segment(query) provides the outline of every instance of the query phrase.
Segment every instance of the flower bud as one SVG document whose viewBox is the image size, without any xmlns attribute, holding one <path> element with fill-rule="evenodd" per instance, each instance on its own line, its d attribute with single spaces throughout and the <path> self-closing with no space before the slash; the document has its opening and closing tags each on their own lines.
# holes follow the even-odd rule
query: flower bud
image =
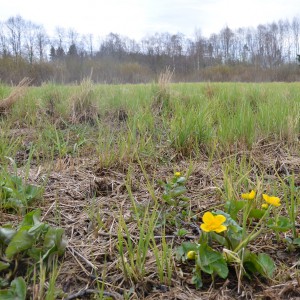
<svg viewBox="0 0 300 300">
<path fill-rule="evenodd" d="M 196 252 L 194 251 L 189 251 L 187 254 L 187 259 L 191 260 L 195 259 L 196 255 Z"/>
</svg>

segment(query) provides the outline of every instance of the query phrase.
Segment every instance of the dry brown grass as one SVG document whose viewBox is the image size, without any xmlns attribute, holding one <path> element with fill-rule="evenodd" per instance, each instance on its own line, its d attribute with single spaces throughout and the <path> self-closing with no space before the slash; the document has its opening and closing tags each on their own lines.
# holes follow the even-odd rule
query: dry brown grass
<svg viewBox="0 0 300 300">
<path fill-rule="evenodd" d="M 91 79 L 87 78 L 82 81 L 79 87 L 79 91 L 73 94 L 70 99 L 70 108 L 71 114 L 70 118 L 72 124 L 87 122 L 94 124 L 98 116 L 98 110 L 93 102 L 94 90 L 94 85 Z"/>
<path fill-rule="evenodd" d="M 8 97 L 4 99 L 0 102 L 0 115 L 6 115 L 11 110 L 13 106 L 16 102 L 21 100 L 24 96 L 26 92 L 28 87 L 32 81 L 32 79 L 26 77 L 22 79 L 16 87 L 14 87 L 12 91 Z"/>
<path fill-rule="evenodd" d="M 174 76 L 174 71 L 171 71 L 169 66 L 164 71 L 159 74 L 158 81 L 158 85 L 161 90 L 165 90 L 168 89 L 169 84 L 172 80 L 173 74 Z"/>
<path fill-rule="evenodd" d="M 267 281 L 255 278 L 251 281 L 244 280 L 242 284 L 242 294 L 237 294 L 237 280 L 233 272 L 225 282 L 218 279 L 212 285 L 209 277 L 205 283 L 205 288 L 201 290 L 195 290 L 191 282 L 191 269 L 181 266 L 174 261 L 174 269 L 171 285 L 167 286 L 159 282 L 157 277 L 153 259 L 153 254 L 150 248 L 147 266 L 147 275 L 142 282 L 136 283 L 125 280 L 124 275 L 120 269 L 118 247 L 118 224 L 121 210 L 129 229 L 133 242 L 138 242 L 139 237 L 135 221 L 131 217 L 132 209 L 129 195 L 125 187 L 128 165 L 99 168 L 99 163 L 96 157 L 73 159 L 71 163 L 67 161 L 60 162 L 60 168 L 48 170 L 46 166 L 40 166 L 30 171 L 29 181 L 36 184 L 43 184 L 43 178 L 48 177 L 42 207 L 44 220 L 51 224 L 58 225 L 64 229 L 68 240 L 68 247 L 61 266 L 57 284 L 61 289 L 69 295 L 69 299 L 75 299 L 76 295 L 82 295 L 86 297 L 97 292 L 97 281 L 104 284 L 105 295 L 115 299 L 123 299 L 125 292 L 134 289 L 130 299 L 240 299 L 297 299 L 300 294 L 300 285 L 297 279 L 297 257 L 285 252 L 284 245 L 275 245 L 272 236 L 263 236 L 253 247 L 258 251 L 267 252 L 275 258 L 278 263 L 283 263 L 289 271 L 289 278 L 279 275 L 272 281 Z M 214 206 L 222 204 L 218 190 L 223 187 L 222 163 L 227 157 L 211 162 L 211 168 L 206 157 L 202 157 L 194 163 L 194 170 L 188 181 L 188 194 L 193 212 L 198 212 L 199 219 L 193 225 L 199 226 L 201 216 L 204 211 Z M 266 169 L 270 166 L 274 167 L 273 171 L 269 170 L 268 180 L 276 180 L 277 173 L 284 167 L 299 176 L 300 157 L 290 155 L 283 147 L 278 151 L 280 144 L 257 144 L 253 151 L 243 151 L 239 153 L 254 158 L 257 169 Z M 131 163 L 131 181 L 133 196 L 139 205 L 145 205 L 152 201 L 145 179 L 138 163 Z M 157 178 L 164 178 L 173 172 L 173 168 L 180 170 L 188 170 L 190 161 L 181 159 L 169 166 L 159 166 L 150 162 L 144 165 L 151 180 Z M 180 245 L 186 238 L 175 236 L 168 241 L 175 246 Z M 3 214 L 3 221 L 11 221 L 12 216 Z M 195 233 L 189 236 L 189 240 L 197 240 L 199 236 Z M 99 228 L 99 217 L 102 224 Z"/>
<path fill-rule="evenodd" d="M 157 89 L 155 90 L 154 99 L 152 107 L 154 112 L 160 114 L 165 110 L 169 110 L 170 108 L 170 98 L 171 94 L 170 89 L 170 83 L 171 83 L 174 72 L 173 70 L 172 72 L 168 66 L 164 71 L 160 73 L 158 78 Z"/>
</svg>

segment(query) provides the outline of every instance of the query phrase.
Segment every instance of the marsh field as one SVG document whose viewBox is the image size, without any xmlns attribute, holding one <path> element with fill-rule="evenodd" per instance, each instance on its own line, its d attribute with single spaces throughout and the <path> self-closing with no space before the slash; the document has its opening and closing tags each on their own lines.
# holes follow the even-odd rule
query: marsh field
<svg viewBox="0 0 300 300">
<path fill-rule="evenodd" d="M 299 299 L 300 295 L 300 188 L 300 83 L 170 83 L 168 73 L 162 75 L 157 83 L 134 85 L 96 85 L 87 79 L 76 86 L 67 86 L 47 84 L 37 87 L 22 85 L 15 87 L 0 84 L 0 103 L 8 103 L 1 108 L 0 123 L 0 299 L 239 299 Z"/>
</svg>

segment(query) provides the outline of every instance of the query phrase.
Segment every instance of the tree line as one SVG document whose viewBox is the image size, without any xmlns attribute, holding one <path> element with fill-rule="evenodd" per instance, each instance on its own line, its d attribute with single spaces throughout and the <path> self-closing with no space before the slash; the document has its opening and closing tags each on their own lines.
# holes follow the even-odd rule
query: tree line
<svg viewBox="0 0 300 300">
<path fill-rule="evenodd" d="M 80 82 L 83 78 L 91 76 L 95 82 L 108 83 L 140 83 L 152 81 L 167 67 L 174 71 L 174 81 L 200 81 L 204 80 L 217 81 L 292 81 L 300 79 L 300 69 L 297 65 L 297 55 L 300 51 L 300 17 L 295 17 L 291 20 L 281 20 L 269 24 L 259 25 L 255 28 L 239 28 L 234 30 L 226 26 L 216 33 L 207 38 L 202 35 L 200 30 L 196 31 L 194 37 L 190 38 L 181 33 L 171 34 L 167 32 L 150 35 L 138 41 L 112 32 L 102 39 L 96 38 L 91 34 L 81 35 L 74 29 L 56 28 L 54 36 L 50 37 L 43 26 L 24 19 L 20 16 L 14 16 L 4 21 L 0 21 L 0 81 L 8 83 L 16 83 L 26 76 L 33 78 L 36 84 L 48 81 L 60 83 Z"/>
</svg>

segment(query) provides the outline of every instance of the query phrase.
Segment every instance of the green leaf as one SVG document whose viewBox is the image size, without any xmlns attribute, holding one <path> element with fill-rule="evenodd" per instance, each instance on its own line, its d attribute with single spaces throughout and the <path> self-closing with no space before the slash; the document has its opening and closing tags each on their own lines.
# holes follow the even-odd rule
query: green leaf
<svg viewBox="0 0 300 300">
<path fill-rule="evenodd" d="M 251 273 L 252 274 L 256 274 L 254 273 L 259 272 L 260 274 L 261 268 L 258 263 L 258 259 L 256 254 L 246 249 L 245 252 L 244 256 L 243 265 L 246 271 Z M 250 274 L 245 274 L 250 278 L 249 276 Z"/>
<path fill-rule="evenodd" d="M 46 229 L 50 226 L 41 222 L 38 222 L 28 230 L 28 233 L 36 237 L 44 231 L 47 231 L 44 229 Z"/>
<path fill-rule="evenodd" d="M 181 228 L 179 229 L 174 233 L 177 235 L 180 237 L 181 237 L 187 234 L 188 232 L 185 228 Z"/>
<path fill-rule="evenodd" d="M 224 224 L 225 225 L 228 227 L 227 231 L 227 235 L 231 242 L 230 248 L 233 247 L 235 247 L 235 244 L 238 244 L 242 236 L 243 230 L 243 229 L 230 215 L 226 213 L 221 210 L 217 210 L 213 212 L 215 213 L 213 214 L 222 215 L 226 218 L 226 220 Z"/>
<path fill-rule="evenodd" d="M 173 205 L 174 204 L 174 200 L 173 202 L 172 198 L 170 194 L 163 194 L 162 197 L 165 202 L 170 205 Z"/>
<path fill-rule="evenodd" d="M 260 253 L 259 255 L 258 253 L 258 261 L 260 265 L 262 268 L 263 272 L 259 272 L 264 276 L 265 276 L 269 278 L 273 278 L 272 277 L 276 268 L 275 264 L 272 258 L 268 255 L 264 253 Z"/>
<path fill-rule="evenodd" d="M 15 209 L 17 210 L 26 208 L 30 202 L 40 196 L 42 189 L 38 187 L 31 185 L 27 185 L 23 184 L 21 177 L 15 176 L 7 176 L 3 182 L 1 182 L 2 187 L 1 196 L 3 200 L 3 207 L 6 209 Z"/>
<path fill-rule="evenodd" d="M 182 176 L 180 177 L 175 181 L 180 184 L 184 184 L 186 182 L 186 178 Z"/>
<path fill-rule="evenodd" d="M 5 194 L 8 195 L 12 194 L 14 190 L 12 188 L 5 186 L 3 186 L 3 190 L 7 193 Z"/>
<path fill-rule="evenodd" d="M 242 210 L 247 203 L 247 201 L 241 200 L 228 200 L 225 205 L 225 209 L 229 215 L 230 215 L 232 219 L 236 220 L 237 219 L 237 215 L 240 210 Z"/>
<path fill-rule="evenodd" d="M 26 226 L 30 226 L 30 227 L 39 222 L 39 220 L 41 215 L 41 211 L 42 210 L 38 209 L 30 212 L 25 215 L 22 224 L 21 222 L 21 227 Z"/>
<path fill-rule="evenodd" d="M 11 289 L 7 289 L 5 290 L 0 290 L 0 299 L 5 300 L 19 300 L 19 299 L 15 297 L 14 293 Z"/>
<path fill-rule="evenodd" d="M 264 253 L 261 253 L 257 255 L 249 251 L 245 256 L 244 261 L 244 266 L 247 271 L 249 271 L 254 274 L 257 272 L 263 276 L 268 278 L 272 278 L 274 272 L 276 267 L 274 262 L 272 258 L 268 255 Z"/>
<path fill-rule="evenodd" d="M 202 244 L 199 248 L 199 254 L 200 268 L 205 272 L 209 274 L 213 274 L 214 272 L 220 276 L 222 278 L 226 278 L 228 275 L 228 267 L 226 262 L 222 254 L 216 251 L 211 248 L 206 244 Z"/>
<path fill-rule="evenodd" d="M 10 259 L 14 257 L 13 256 L 19 253 L 32 247 L 32 246 L 34 242 L 34 238 L 33 236 L 29 234 L 27 230 L 19 230 L 13 237 L 9 244 L 8 245 L 5 251 L 6 256 Z"/>
<path fill-rule="evenodd" d="M 170 192 L 171 197 L 175 197 L 174 198 L 179 196 L 185 193 L 188 190 L 183 186 L 179 186 L 175 188 Z"/>
<path fill-rule="evenodd" d="M 275 231 L 280 232 L 285 232 L 291 229 L 293 225 L 290 220 L 290 219 L 286 217 L 281 216 L 276 219 L 271 219 L 267 222 L 267 226 Z"/>
<path fill-rule="evenodd" d="M 251 209 L 249 215 L 250 219 L 251 218 L 261 219 L 264 215 L 265 214 L 265 210 L 257 209 Z"/>
<path fill-rule="evenodd" d="M 192 283 L 195 284 L 196 289 L 198 289 L 202 288 L 203 284 L 202 280 L 201 273 L 195 273 L 192 278 Z"/>
<path fill-rule="evenodd" d="M 228 248 L 226 239 L 222 236 L 214 232 L 210 232 L 210 234 L 211 238 L 217 242 L 221 245 L 225 246 L 226 244 L 227 248 Z"/>
<path fill-rule="evenodd" d="M 31 248 L 26 251 L 27 255 L 32 258 L 36 261 L 39 261 L 41 257 L 42 257 L 44 253 L 42 248 L 39 248 L 35 246 Z"/>
<path fill-rule="evenodd" d="M 19 278 L 14 279 L 11 284 L 12 289 L 14 289 L 15 293 L 18 298 L 16 299 L 22 300 L 26 298 L 26 284 L 23 278 L 21 277 L 17 277 Z"/>
<path fill-rule="evenodd" d="M 1 290 L 1 289 L 6 288 L 9 284 L 9 283 L 6 278 L 0 277 L 0 292 Z"/>
<path fill-rule="evenodd" d="M 26 215 L 22 224 L 23 226 L 22 228 L 27 226 L 27 223 L 29 227 L 31 223 L 32 227 L 28 230 L 28 233 L 33 235 L 36 237 L 44 231 L 45 233 L 50 225 L 48 225 L 40 221 L 40 217 L 41 211 L 39 210 L 35 210 L 37 211 L 33 211 L 33 214 L 30 214 L 30 213 Z"/>
<path fill-rule="evenodd" d="M 300 246 L 300 238 L 297 238 L 293 240 L 293 244 L 294 244 L 298 246 Z"/>
<path fill-rule="evenodd" d="M 26 284 L 23 278 L 22 277 L 18 277 L 11 282 L 11 285 L 9 289 L 3 290 L 0 291 L 0 299 L 3 300 L 25 300 L 26 298 Z"/>
<path fill-rule="evenodd" d="M 17 176 L 11 176 L 10 178 L 11 182 L 10 180 L 10 185 L 14 187 L 14 189 L 21 189 L 22 185 L 22 178 Z"/>
<path fill-rule="evenodd" d="M 7 199 L 6 199 L 4 203 L 3 202 L 3 207 L 6 209 L 16 209 L 14 210 L 22 209 L 24 206 L 23 202 L 20 199 L 11 197 Z"/>
<path fill-rule="evenodd" d="M 11 241 L 12 237 L 16 234 L 16 230 L 15 230 L 11 228 L 5 227 L 1 227 L 0 230 L 0 242 L 6 245 Z"/>
<path fill-rule="evenodd" d="M 215 212 L 213 213 L 218 215 L 218 214 L 222 215 L 226 217 L 226 220 L 224 224 L 225 225 L 234 233 L 238 234 L 242 233 L 242 228 L 229 214 L 224 212 L 220 210 L 213 211 Z"/>
<path fill-rule="evenodd" d="M 10 265 L 11 264 L 1 261 L 0 262 L 0 272 L 3 270 L 7 269 Z"/>
<path fill-rule="evenodd" d="M 25 191 L 26 195 L 26 199 L 27 199 L 29 203 L 33 200 L 34 200 L 40 196 L 41 194 L 41 188 L 31 185 L 27 185 Z"/>
<path fill-rule="evenodd" d="M 190 251 L 198 251 L 198 249 L 199 245 L 195 243 L 189 242 L 183 242 L 181 246 L 177 247 L 175 250 L 176 259 L 179 260 L 185 260 L 185 258 L 186 254 Z"/>
<path fill-rule="evenodd" d="M 185 253 L 186 253 L 190 251 L 197 251 L 198 247 L 199 249 L 199 244 L 191 242 L 183 242 L 182 245 L 183 248 Z"/>
<path fill-rule="evenodd" d="M 63 235 L 64 235 L 64 230 L 61 228 L 49 228 L 45 236 L 44 242 L 44 246 L 43 247 L 45 251 L 47 251 L 43 258 L 44 258 L 50 254 L 50 253 L 57 252 L 58 255 L 62 255 L 64 253 L 66 246 L 66 240 Z"/>
</svg>

